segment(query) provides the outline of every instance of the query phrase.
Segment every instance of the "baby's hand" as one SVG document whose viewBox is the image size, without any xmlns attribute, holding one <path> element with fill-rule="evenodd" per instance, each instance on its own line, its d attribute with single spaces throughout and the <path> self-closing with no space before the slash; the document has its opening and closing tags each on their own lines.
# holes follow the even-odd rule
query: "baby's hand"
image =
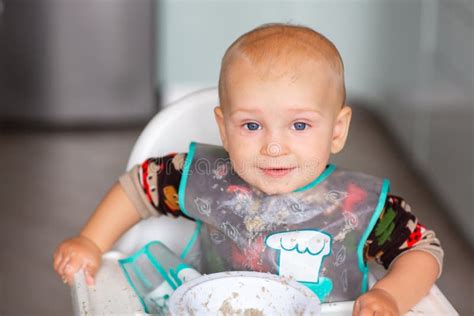
<svg viewBox="0 0 474 316">
<path fill-rule="evenodd" d="M 386 291 L 382 289 L 378 288 L 374 288 L 369 291 L 357 299 L 354 305 L 353 312 L 353 316 L 379 315 L 390 316 L 396 316 L 400 315 L 396 302 L 392 295 Z"/>
<path fill-rule="evenodd" d="M 101 258 L 102 254 L 101 251 L 95 243 L 89 239 L 83 236 L 77 236 L 70 239 L 63 241 L 57 248 L 54 254 L 54 269 L 62 279 L 64 283 L 71 284 L 75 273 L 83 268 L 86 278 L 86 283 L 91 286 L 94 282 L 94 277 L 100 265 Z"/>
</svg>

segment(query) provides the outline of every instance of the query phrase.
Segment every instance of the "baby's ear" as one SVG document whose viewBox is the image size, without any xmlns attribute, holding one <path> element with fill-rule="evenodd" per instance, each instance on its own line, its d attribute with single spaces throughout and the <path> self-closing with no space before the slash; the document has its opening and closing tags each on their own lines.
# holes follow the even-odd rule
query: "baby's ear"
<svg viewBox="0 0 474 316">
<path fill-rule="evenodd" d="M 351 107 L 345 105 L 339 112 L 336 118 L 335 124 L 333 130 L 332 140 L 331 145 L 331 153 L 335 154 L 341 151 L 345 144 L 348 134 L 352 113 Z"/>
<path fill-rule="evenodd" d="M 221 106 L 216 106 L 214 109 L 215 118 L 218 126 L 221 139 L 223 146 L 227 151 L 228 149 L 228 144 L 226 135 L 226 131 L 224 117 L 223 111 Z"/>
</svg>

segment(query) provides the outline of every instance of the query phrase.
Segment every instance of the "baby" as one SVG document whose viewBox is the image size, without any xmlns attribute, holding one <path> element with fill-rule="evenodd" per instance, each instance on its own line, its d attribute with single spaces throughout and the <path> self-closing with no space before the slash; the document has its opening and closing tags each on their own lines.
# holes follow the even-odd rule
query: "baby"
<svg viewBox="0 0 474 316">
<path fill-rule="evenodd" d="M 257 28 L 241 36 L 228 49 L 223 57 L 219 83 L 219 105 L 215 109 L 215 116 L 219 129 L 223 147 L 192 143 L 188 154 L 175 154 L 149 159 L 123 175 L 101 202 L 78 236 L 61 242 L 54 255 L 54 269 L 68 284 L 79 269 L 84 269 L 88 283 L 92 284 L 103 253 L 109 250 L 119 237 L 142 218 L 162 214 L 188 217 L 200 226 L 199 241 L 189 245 L 201 254 L 193 264 L 206 273 L 228 270 L 249 270 L 269 272 L 293 278 L 309 287 L 324 302 L 330 302 L 356 299 L 352 315 L 397 315 L 405 313 L 427 293 L 441 272 L 443 252 L 433 232 L 421 225 L 403 199 L 389 194 L 389 181 L 328 165 L 329 156 L 344 149 L 351 118 L 351 108 L 345 104 L 344 67 L 336 47 L 322 35 L 306 27 L 282 24 L 269 24 Z M 389 272 L 368 291 L 367 286 L 367 260 L 372 258 L 387 267 Z"/>
</svg>

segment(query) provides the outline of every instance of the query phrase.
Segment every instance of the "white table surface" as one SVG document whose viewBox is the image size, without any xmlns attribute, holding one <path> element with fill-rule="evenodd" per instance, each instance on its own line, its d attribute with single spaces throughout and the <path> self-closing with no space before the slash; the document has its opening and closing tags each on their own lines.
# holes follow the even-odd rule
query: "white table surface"
<svg viewBox="0 0 474 316">
<path fill-rule="evenodd" d="M 78 316 L 119 315 L 149 315 L 142 311 L 142 307 L 137 297 L 127 282 L 118 264 L 117 260 L 123 256 L 117 252 L 109 252 L 104 255 L 101 267 L 96 276 L 96 285 L 87 287 L 83 273 L 77 273 L 71 291 L 74 309 L 74 315 Z M 406 314 L 407 316 L 422 315 L 459 315 L 435 284 L 431 289 L 428 295 Z M 336 316 L 351 315 L 353 302 L 323 304 L 322 309 L 322 316 Z"/>
</svg>

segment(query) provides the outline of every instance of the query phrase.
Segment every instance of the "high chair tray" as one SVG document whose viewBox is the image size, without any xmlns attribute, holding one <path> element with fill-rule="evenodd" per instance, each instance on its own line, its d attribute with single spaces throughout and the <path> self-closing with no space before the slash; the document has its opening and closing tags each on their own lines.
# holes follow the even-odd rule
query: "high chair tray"
<svg viewBox="0 0 474 316">
<path fill-rule="evenodd" d="M 96 281 L 94 286 L 86 286 L 84 274 L 80 272 L 75 275 L 74 283 L 71 289 L 71 293 L 73 301 L 74 316 L 120 315 L 144 316 L 149 314 L 144 313 L 141 305 L 137 297 L 127 282 L 117 262 L 117 260 L 125 256 L 119 252 L 113 251 L 105 254 L 102 259 L 102 265 L 96 276 Z M 435 284 L 427 296 L 414 307 L 406 316 L 425 315 L 459 315 Z M 322 316 L 344 316 L 352 314 L 352 310 L 353 302 L 342 302 L 338 303 L 322 304 Z M 374 276 L 370 275 L 372 285 L 375 280 Z"/>
</svg>

